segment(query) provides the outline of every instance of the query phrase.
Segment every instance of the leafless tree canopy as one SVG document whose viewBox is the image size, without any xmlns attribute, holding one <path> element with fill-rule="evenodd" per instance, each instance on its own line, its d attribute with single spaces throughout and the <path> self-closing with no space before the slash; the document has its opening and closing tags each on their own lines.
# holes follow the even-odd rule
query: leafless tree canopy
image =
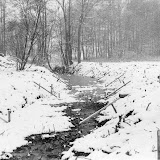
<svg viewBox="0 0 160 160">
<path fill-rule="evenodd" d="M 160 56 L 160 2 L 157 0 L 11 0 L 0 0 L 0 53 L 9 54 L 17 58 L 17 70 L 23 70 L 28 62 L 32 63 L 36 63 L 39 65 L 48 64 L 51 70 L 52 68 L 52 60 L 54 59 L 54 55 L 58 55 L 61 57 L 62 63 L 66 68 L 71 65 L 73 60 L 77 59 L 78 63 L 80 63 L 82 59 L 101 58 L 109 59 L 114 58 L 118 59 L 149 56 Z M 14 13 L 9 11 L 7 6 L 11 6 L 18 11 L 15 15 Z"/>
</svg>

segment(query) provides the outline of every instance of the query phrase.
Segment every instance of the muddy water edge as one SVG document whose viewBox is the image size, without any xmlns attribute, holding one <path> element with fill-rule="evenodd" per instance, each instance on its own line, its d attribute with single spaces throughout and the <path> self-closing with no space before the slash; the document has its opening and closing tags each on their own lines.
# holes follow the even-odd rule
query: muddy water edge
<svg viewBox="0 0 160 160">
<path fill-rule="evenodd" d="M 52 133 L 45 133 L 27 136 L 26 139 L 28 143 L 29 144 L 19 147 L 13 151 L 12 155 L 13 157 L 9 159 L 11 160 L 60 160 L 62 156 L 62 152 L 67 150 L 72 146 L 70 142 L 72 142 L 76 139 L 88 134 L 95 128 L 99 126 L 103 125 L 103 122 L 99 123 L 93 118 L 83 124 L 79 125 L 79 122 L 93 113 L 100 109 L 106 105 L 105 103 L 99 103 L 96 101 L 87 101 L 89 100 L 82 102 L 77 102 L 65 104 L 57 104 L 58 107 L 63 106 L 67 106 L 67 109 L 63 111 L 65 112 L 66 116 L 70 117 L 70 120 L 73 125 L 73 127 L 68 131 Z M 78 81 L 79 82 L 81 83 L 77 85 L 85 85 L 85 86 L 96 83 L 93 80 L 93 79 L 81 77 L 69 76 L 69 79 L 72 86 L 76 86 Z M 88 153 L 75 152 L 75 156 L 87 156 Z M 67 80 L 67 76 L 65 77 L 63 76 L 64 79 Z M 51 107 L 56 107 L 55 105 L 53 106 L 51 104 Z"/>
</svg>

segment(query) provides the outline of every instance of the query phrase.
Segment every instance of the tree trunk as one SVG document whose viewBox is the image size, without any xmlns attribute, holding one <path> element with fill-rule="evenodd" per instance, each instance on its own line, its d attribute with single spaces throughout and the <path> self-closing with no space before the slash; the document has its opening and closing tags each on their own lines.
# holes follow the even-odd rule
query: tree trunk
<svg viewBox="0 0 160 160">
<path fill-rule="evenodd" d="M 72 45 L 71 41 L 72 43 L 71 36 L 71 0 L 69 0 L 68 16 L 68 55 L 69 65 L 73 64 L 72 59 Z"/>
<path fill-rule="evenodd" d="M 80 20 L 78 30 L 78 42 L 77 40 L 78 45 L 77 47 L 78 53 L 78 57 L 77 55 L 78 59 L 78 63 L 81 63 L 81 47 L 80 49 L 81 41 L 81 31 L 82 25 Z"/>
<path fill-rule="evenodd" d="M 5 11 L 6 13 L 5 8 L 5 3 L 6 3 L 4 0 L 3 9 L 3 54 L 6 55 L 6 25 L 5 27 L 6 20 L 6 16 Z"/>
</svg>

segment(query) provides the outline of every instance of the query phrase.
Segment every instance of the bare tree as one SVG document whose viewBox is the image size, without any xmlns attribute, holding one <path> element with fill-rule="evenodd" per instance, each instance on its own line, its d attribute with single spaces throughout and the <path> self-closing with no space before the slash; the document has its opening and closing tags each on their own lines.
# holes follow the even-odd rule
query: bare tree
<svg viewBox="0 0 160 160">
<path fill-rule="evenodd" d="M 71 12 L 72 2 L 71 0 L 65 1 L 67 0 L 62 0 L 62 2 L 58 0 L 56 0 L 61 9 L 63 14 L 64 24 L 64 32 L 65 48 L 64 46 L 65 50 L 63 51 L 62 51 L 63 49 L 62 44 L 63 46 L 62 40 L 63 38 L 61 34 L 61 41 L 60 45 L 61 49 L 62 57 L 64 65 L 67 67 L 71 64 L 72 64 L 72 49 L 71 32 Z M 60 24 L 60 28 L 62 29 L 62 27 Z M 61 33 L 62 35 L 62 32 Z"/>
<path fill-rule="evenodd" d="M 18 69 L 24 69 L 25 66 L 30 56 L 37 57 L 39 62 L 39 65 L 46 64 L 46 61 L 51 69 L 52 67 L 50 62 L 52 55 L 55 52 L 61 53 L 63 65 L 67 67 L 72 64 L 72 55 L 78 59 L 78 63 L 80 63 L 82 55 L 85 59 L 103 57 L 103 58 L 121 58 L 131 55 L 130 51 L 141 57 L 142 52 L 143 54 L 149 53 L 152 54 L 159 54 L 160 52 L 159 42 L 160 42 L 159 27 L 160 25 L 159 17 L 160 16 L 160 4 L 158 0 L 146 1 L 145 0 L 139 1 L 139 0 L 123 1 L 123 0 L 54 0 L 58 4 L 51 9 L 47 8 L 48 0 L 14 0 L 12 1 L 20 12 L 19 15 L 20 18 L 12 21 L 6 21 L 5 7 L 0 6 L 1 16 L 0 30 L 3 34 L 0 34 L 1 51 L 3 50 L 5 53 L 6 49 L 10 49 L 13 54 L 17 56 L 18 62 Z M 2 49 L 2 46 L 5 46 L 5 51 Z M 7 40 L 3 40 L 6 36 Z M 5 2 L 2 0 L 0 2 Z"/>
<path fill-rule="evenodd" d="M 11 50 L 15 53 L 13 53 L 17 58 L 17 68 L 18 70 L 22 70 L 24 69 L 32 52 L 38 33 L 38 26 L 43 6 L 42 3 L 35 1 L 30 1 L 18 0 L 20 1 L 16 1 L 15 3 L 20 11 L 20 19 L 14 23 L 14 27 L 11 27 L 12 30 L 10 30 L 10 35 L 12 38 L 13 39 L 10 38 L 10 46 Z"/>
</svg>

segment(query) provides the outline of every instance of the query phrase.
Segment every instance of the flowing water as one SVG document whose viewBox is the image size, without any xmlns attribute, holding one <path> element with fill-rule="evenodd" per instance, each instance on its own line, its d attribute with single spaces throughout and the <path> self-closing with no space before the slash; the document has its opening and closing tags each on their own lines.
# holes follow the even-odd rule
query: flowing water
<svg viewBox="0 0 160 160">
<path fill-rule="evenodd" d="M 79 122 L 93 113 L 98 110 L 105 106 L 105 104 L 103 103 L 98 103 L 97 100 L 102 99 L 100 95 L 104 92 L 102 88 L 97 85 L 97 81 L 96 80 L 92 78 L 73 75 L 62 75 L 61 78 L 69 83 L 72 88 L 70 93 L 76 95 L 77 100 L 80 100 L 77 102 L 66 104 L 57 104 L 57 106 L 65 105 L 69 107 L 64 111 L 66 115 L 70 117 L 70 121 L 74 126 L 69 131 L 54 133 L 48 133 L 33 135 L 25 138 L 29 142 L 28 145 L 23 146 L 19 147 L 12 153 L 13 157 L 9 159 L 12 160 L 57 160 L 61 159 L 62 153 L 64 151 L 68 150 L 71 146 L 70 142 L 73 142 L 75 139 L 83 136 L 90 133 L 93 129 L 99 125 L 95 119 L 93 118 L 83 124 L 79 125 Z M 82 153 L 79 152 L 74 154 L 78 156 L 82 155 L 86 155 L 86 153 Z M 45 137 L 45 135 L 49 135 L 49 138 Z M 53 107 L 52 104 L 51 107 Z"/>
</svg>

